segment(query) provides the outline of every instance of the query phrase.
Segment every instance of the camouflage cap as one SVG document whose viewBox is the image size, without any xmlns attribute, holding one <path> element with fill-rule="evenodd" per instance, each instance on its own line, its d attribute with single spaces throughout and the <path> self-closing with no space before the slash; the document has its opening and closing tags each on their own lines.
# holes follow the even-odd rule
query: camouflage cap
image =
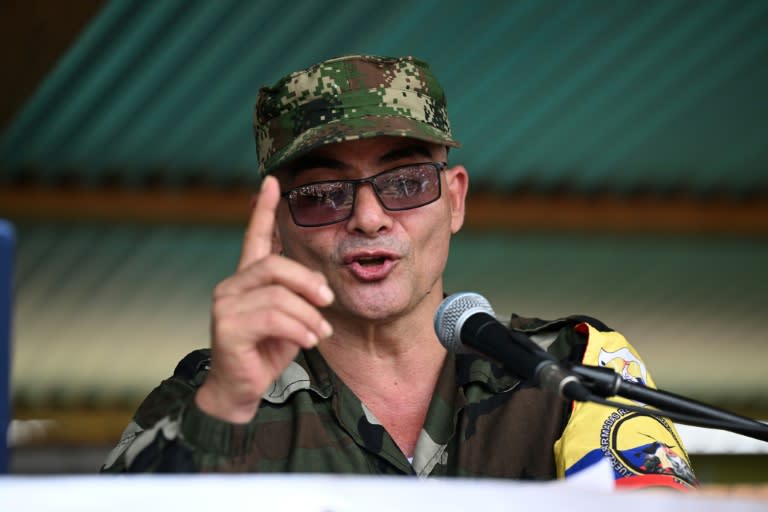
<svg viewBox="0 0 768 512">
<path fill-rule="evenodd" d="M 452 137 L 443 89 L 426 63 L 412 57 L 395 58 L 355 55 L 334 58 L 282 78 L 273 87 L 264 87 L 260 90 L 255 109 L 254 124 L 260 175 L 268 174 L 295 158 L 313 149 L 326 144 L 386 135 L 408 137 L 454 147 L 460 146 Z"/>
</svg>

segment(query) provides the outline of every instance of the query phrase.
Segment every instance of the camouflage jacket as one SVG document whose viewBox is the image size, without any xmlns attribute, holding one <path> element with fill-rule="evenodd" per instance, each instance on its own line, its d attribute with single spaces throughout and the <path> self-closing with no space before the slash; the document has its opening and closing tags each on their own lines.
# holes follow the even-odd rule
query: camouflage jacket
<svg viewBox="0 0 768 512">
<path fill-rule="evenodd" d="M 632 482 L 643 476 L 649 483 L 685 487 L 696 482 L 673 425 L 661 418 L 653 420 L 636 419 L 628 411 L 587 404 L 566 403 L 557 396 L 528 385 L 488 361 L 470 354 L 446 356 L 411 463 L 368 409 L 332 371 L 317 350 L 303 351 L 263 396 L 259 412 L 249 424 L 235 425 L 210 417 L 196 407 L 192 397 L 209 370 L 209 350 L 198 350 L 182 359 L 172 377 L 162 382 L 143 402 L 101 471 L 108 472 L 195 472 L 199 471 L 335 473 L 547 479 L 569 475 L 602 457 L 609 457 L 618 481 Z M 586 361 L 593 351 L 605 367 L 618 364 L 617 368 L 652 386 L 643 364 L 623 337 L 598 321 L 583 316 L 549 322 L 512 317 L 512 326 L 526 333 L 561 360 Z"/>
</svg>

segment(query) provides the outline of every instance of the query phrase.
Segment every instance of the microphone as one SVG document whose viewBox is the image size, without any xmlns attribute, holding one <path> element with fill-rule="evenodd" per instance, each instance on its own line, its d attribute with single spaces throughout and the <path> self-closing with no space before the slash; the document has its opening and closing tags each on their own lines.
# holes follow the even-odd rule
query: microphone
<svg viewBox="0 0 768 512">
<path fill-rule="evenodd" d="M 496 319 L 495 314 L 489 302 L 480 294 L 469 292 L 462 292 L 451 295 L 443 300 L 435 315 L 434 322 L 435 331 L 441 343 L 448 351 L 456 353 L 476 353 L 499 364 L 516 376 L 524 380 L 529 380 L 540 388 L 557 394 L 566 399 L 581 401 L 587 401 L 590 394 L 575 374 L 561 367 L 556 358 L 542 349 L 524 334 L 509 329 Z"/>
</svg>

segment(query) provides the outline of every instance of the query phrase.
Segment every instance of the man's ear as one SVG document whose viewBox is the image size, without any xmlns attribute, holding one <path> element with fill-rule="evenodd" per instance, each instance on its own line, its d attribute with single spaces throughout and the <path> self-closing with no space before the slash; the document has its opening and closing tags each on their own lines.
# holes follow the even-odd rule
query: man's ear
<svg viewBox="0 0 768 512">
<path fill-rule="evenodd" d="M 464 222 L 466 202 L 466 197 L 468 190 L 468 184 L 469 180 L 467 171 L 463 166 L 458 165 L 445 170 L 447 185 L 447 193 L 449 201 L 451 218 L 451 232 L 455 233 L 460 230 Z"/>
</svg>

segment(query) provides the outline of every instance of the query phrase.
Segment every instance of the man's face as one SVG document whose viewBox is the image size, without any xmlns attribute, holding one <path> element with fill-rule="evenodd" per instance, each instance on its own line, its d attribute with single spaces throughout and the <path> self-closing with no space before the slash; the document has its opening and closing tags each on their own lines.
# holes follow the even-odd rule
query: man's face
<svg viewBox="0 0 768 512">
<path fill-rule="evenodd" d="M 286 255 L 325 275 L 337 298 L 329 313 L 337 312 L 372 321 L 389 319 L 410 312 L 426 302 L 431 308 L 442 300 L 442 274 L 447 260 L 450 236 L 461 228 L 464 216 L 464 200 L 467 189 L 467 173 L 463 167 L 457 165 L 439 173 L 442 191 L 440 199 L 424 206 L 404 211 L 389 211 L 383 208 L 369 183 L 359 185 L 352 215 L 349 219 L 330 225 L 318 227 L 300 227 L 294 223 L 285 199 L 281 200 L 278 210 L 274 246 Z M 327 180 L 366 178 L 405 164 L 432 162 L 444 162 L 448 159 L 444 147 L 400 137 L 379 137 L 328 145 L 315 150 L 277 174 L 283 191 L 300 185 Z"/>
</svg>

